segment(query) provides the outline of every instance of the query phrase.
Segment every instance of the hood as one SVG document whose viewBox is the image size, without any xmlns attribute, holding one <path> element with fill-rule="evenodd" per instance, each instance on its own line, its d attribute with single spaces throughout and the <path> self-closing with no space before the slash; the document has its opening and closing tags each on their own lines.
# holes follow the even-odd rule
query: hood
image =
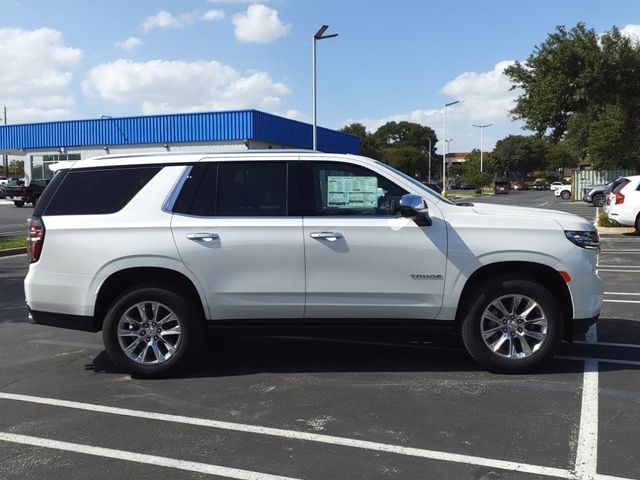
<svg viewBox="0 0 640 480">
<path fill-rule="evenodd" d="M 578 231 L 595 230 L 594 225 L 584 218 L 573 214 L 556 210 L 552 210 L 539 208 L 532 208 L 482 203 L 474 203 L 472 209 L 477 213 L 483 215 L 489 215 L 512 218 L 529 218 L 534 217 L 540 219 L 547 219 L 556 222 L 563 230 L 574 230 Z"/>
</svg>

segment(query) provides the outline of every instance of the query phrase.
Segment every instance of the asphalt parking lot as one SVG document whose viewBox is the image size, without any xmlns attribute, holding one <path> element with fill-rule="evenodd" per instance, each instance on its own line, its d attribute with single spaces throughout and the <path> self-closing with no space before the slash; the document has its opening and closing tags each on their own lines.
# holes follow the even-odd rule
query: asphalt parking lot
<svg viewBox="0 0 640 480">
<path fill-rule="evenodd" d="M 26 235 L 27 231 L 27 220 L 33 211 L 33 207 L 27 206 L 20 208 L 15 207 L 12 202 L 4 199 L 0 199 L 0 237 L 5 236 L 11 236 Z"/>
<path fill-rule="evenodd" d="M 251 479 L 530 479 L 563 478 L 640 479 L 640 235 L 605 235 L 599 265 L 607 293 L 601 320 L 580 342 L 565 344 L 549 370 L 527 375 L 496 375 L 479 369 L 455 337 L 375 338 L 282 338 L 220 337 L 210 334 L 196 367 L 184 377 L 160 380 L 137 380 L 115 369 L 103 351 L 101 335 L 32 325 L 27 322 L 21 282 L 26 272 L 25 255 L 0 259 L 0 479 L 226 478 Z M 595 208 L 558 199 L 548 192 L 519 192 L 486 198 L 481 201 L 559 209 L 594 219 Z"/>
</svg>

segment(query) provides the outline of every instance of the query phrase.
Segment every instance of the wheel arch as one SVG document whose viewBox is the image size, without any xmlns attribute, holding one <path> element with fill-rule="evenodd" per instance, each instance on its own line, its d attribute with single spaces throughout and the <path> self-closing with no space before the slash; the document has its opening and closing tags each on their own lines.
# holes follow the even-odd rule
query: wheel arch
<svg viewBox="0 0 640 480">
<path fill-rule="evenodd" d="M 132 267 L 117 271 L 109 275 L 102 283 L 97 292 L 94 313 L 97 325 L 101 328 L 108 309 L 119 295 L 135 286 L 144 284 L 167 285 L 174 291 L 178 291 L 189 297 L 198 307 L 202 314 L 202 318 L 206 318 L 207 312 L 206 303 L 192 280 L 182 273 L 165 267 Z"/>
<path fill-rule="evenodd" d="M 465 315 L 473 300 L 473 292 L 486 281 L 497 276 L 508 275 L 521 277 L 530 279 L 548 288 L 557 300 L 562 312 L 564 326 L 563 337 L 570 341 L 573 337 L 574 324 L 573 317 L 573 304 L 569 288 L 560 273 L 547 265 L 533 262 L 511 261 L 504 261 L 485 265 L 476 270 L 467 280 L 462 290 L 456 311 L 455 319 L 456 327 L 459 330 Z"/>
</svg>

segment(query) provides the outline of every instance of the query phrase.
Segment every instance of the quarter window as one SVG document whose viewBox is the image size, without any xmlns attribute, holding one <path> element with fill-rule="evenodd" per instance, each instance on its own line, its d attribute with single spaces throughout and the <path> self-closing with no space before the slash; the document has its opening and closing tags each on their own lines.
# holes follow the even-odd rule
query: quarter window
<svg viewBox="0 0 640 480">
<path fill-rule="evenodd" d="M 355 215 L 378 216 L 396 216 L 399 211 L 400 198 L 408 192 L 381 175 L 360 166 L 335 162 L 319 162 L 312 165 L 312 176 L 314 199 L 314 215 L 321 215 L 350 216 Z"/>
</svg>

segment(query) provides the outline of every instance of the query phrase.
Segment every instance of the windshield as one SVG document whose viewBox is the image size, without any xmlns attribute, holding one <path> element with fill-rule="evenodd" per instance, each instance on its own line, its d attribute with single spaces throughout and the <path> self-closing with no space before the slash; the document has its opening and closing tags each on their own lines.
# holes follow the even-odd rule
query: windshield
<svg viewBox="0 0 640 480">
<path fill-rule="evenodd" d="M 426 186 L 417 180 L 406 174 L 380 161 L 375 160 L 378 164 L 391 171 L 399 175 L 421 189 L 423 191 L 440 201 L 444 202 L 451 205 L 455 205 L 452 201 L 444 197 Z"/>
</svg>

